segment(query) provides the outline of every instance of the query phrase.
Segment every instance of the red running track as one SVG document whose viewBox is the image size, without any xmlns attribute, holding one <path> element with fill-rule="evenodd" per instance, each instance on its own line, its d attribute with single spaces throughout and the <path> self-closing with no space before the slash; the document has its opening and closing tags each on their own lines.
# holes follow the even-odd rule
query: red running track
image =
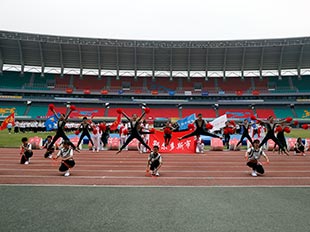
<svg viewBox="0 0 310 232">
<path fill-rule="evenodd" d="M 264 175 L 256 177 L 250 176 L 251 170 L 245 165 L 244 156 L 244 151 L 230 151 L 216 152 L 208 151 L 204 154 L 163 154 L 163 166 L 160 171 L 161 177 L 151 177 L 147 175 L 145 171 L 147 158 L 147 154 L 140 154 L 135 151 L 123 151 L 120 155 L 115 155 L 115 151 L 102 151 L 98 153 L 93 153 L 90 151 L 84 151 L 75 154 L 76 165 L 71 171 L 71 176 L 65 178 L 58 170 L 58 164 L 51 160 L 43 158 L 44 150 L 35 150 L 30 165 L 23 165 L 19 164 L 19 149 L 0 149 L 0 184 L 25 184 L 68 185 L 91 185 L 146 186 L 310 186 L 310 156 L 285 156 L 276 154 L 268 153 L 270 160 L 270 165 L 264 165 L 266 171 Z"/>
</svg>

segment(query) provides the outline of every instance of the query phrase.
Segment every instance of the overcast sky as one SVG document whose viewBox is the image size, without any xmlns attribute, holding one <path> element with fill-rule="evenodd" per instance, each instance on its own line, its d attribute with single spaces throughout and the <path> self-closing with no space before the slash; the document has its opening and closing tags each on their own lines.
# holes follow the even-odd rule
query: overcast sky
<svg viewBox="0 0 310 232">
<path fill-rule="evenodd" d="M 98 38 L 127 39 L 168 40 L 223 40 L 246 39 L 281 38 L 305 36 L 310 36 L 310 0 L 187 0 L 86 0 L 82 1 L 78 0 L 1 0 L 0 7 L 0 30 L 36 33 L 44 34 L 74 36 Z"/>
</svg>

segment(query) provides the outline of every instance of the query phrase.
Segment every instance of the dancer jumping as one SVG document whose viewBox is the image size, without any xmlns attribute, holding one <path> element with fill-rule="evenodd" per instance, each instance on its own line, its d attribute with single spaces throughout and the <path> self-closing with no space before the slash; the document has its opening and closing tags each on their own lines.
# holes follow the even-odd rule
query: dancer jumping
<svg viewBox="0 0 310 232">
<path fill-rule="evenodd" d="M 122 114 L 125 118 L 126 117 L 130 124 L 129 136 L 116 154 L 118 154 L 135 138 L 144 146 L 149 150 L 151 150 L 151 149 L 144 141 L 141 136 L 140 127 L 141 121 L 144 116 L 147 113 L 145 112 L 149 112 L 149 108 L 145 108 L 144 111 L 139 118 L 138 118 L 136 114 L 133 114 L 131 119 L 125 112 L 124 112 L 120 110 L 117 111 Z M 149 132 L 144 132 L 147 133 L 151 133 Z"/>
<path fill-rule="evenodd" d="M 207 131 L 213 127 L 210 123 L 206 123 L 204 119 L 203 121 L 202 115 L 200 112 L 198 115 L 198 120 L 197 118 L 194 122 L 195 127 L 196 125 L 196 129 L 192 132 L 188 134 L 178 138 L 180 140 L 194 136 L 201 135 L 209 136 L 222 139 L 222 137 L 215 134 L 213 134 Z"/>
</svg>

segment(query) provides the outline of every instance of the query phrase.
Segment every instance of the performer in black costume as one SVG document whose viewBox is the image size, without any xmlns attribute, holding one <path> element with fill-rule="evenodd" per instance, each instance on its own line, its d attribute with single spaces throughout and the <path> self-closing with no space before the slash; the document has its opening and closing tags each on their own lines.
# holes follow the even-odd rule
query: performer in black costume
<svg viewBox="0 0 310 232">
<path fill-rule="evenodd" d="M 80 137 L 78 142 L 77 147 L 78 148 L 82 140 L 86 135 L 87 137 L 91 143 L 93 147 L 94 145 L 94 144 L 92 140 L 90 135 L 89 130 L 92 130 L 92 128 L 90 124 L 87 120 L 87 117 L 83 117 L 83 120 L 81 124 L 80 125 L 78 130 L 81 131 L 82 131 L 82 133 Z"/>
<path fill-rule="evenodd" d="M 51 150 L 53 146 L 53 144 L 60 138 L 64 138 L 62 139 L 70 141 L 70 145 L 75 151 L 76 149 L 75 145 L 69 140 L 69 139 L 66 135 L 64 131 L 65 125 L 69 116 L 74 109 L 75 111 L 75 108 L 72 104 L 70 108 L 70 109 L 67 114 L 68 115 L 62 114 L 58 117 L 57 113 L 54 108 L 54 105 L 49 105 L 50 110 L 54 113 L 58 120 L 57 125 L 57 130 L 56 134 L 53 138 L 52 142 L 49 145 L 47 149 L 47 150 Z"/>
<path fill-rule="evenodd" d="M 133 114 L 132 119 L 130 119 L 128 115 L 126 113 L 122 112 L 121 112 L 128 120 L 130 124 L 129 132 L 129 136 L 127 138 L 125 142 L 116 154 L 120 153 L 131 141 L 135 138 L 144 146 L 149 150 L 151 151 L 151 149 L 144 141 L 141 136 L 141 134 L 151 133 L 153 132 L 142 132 L 140 131 L 140 127 L 141 121 L 145 114 L 146 114 L 146 110 L 150 110 L 147 108 L 145 108 L 145 110 L 138 119 L 136 114 Z"/>
<path fill-rule="evenodd" d="M 288 121 L 288 119 L 283 120 L 279 121 L 275 121 L 273 117 L 274 116 L 269 116 L 267 120 L 258 120 L 261 121 L 267 130 L 266 136 L 264 138 L 259 145 L 259 148 L 263 146 L 269 139 L 272 139 L 279 147 L 279 149 L 283 150 L 286 155 L 290 155 L 288 153 L 280 142 L 276 137 L 274 133 L 275 128 L 277 125 Z"/>
<path fill-rule="evenodd" d="M 103 149 L 106 150 L 107 150 L 107 148 L 108 140 L 110 136 L 110 132 L 111 130 L 109 125 L 107 125 L 105 121 L 101 121 L 103 122 L 99 124 L 99 128 L 101 132 L 101 138 L 100 138 L 103 145 Z"/>
<path fill-rule="evenodd" d="M 285 150 L 280 149 L 280 146 L 279 149 L 279 154 L 285 152 L 283 151 L 289 152 L 288 149 L 284 132 L 285 132 L 289 133 L 290 131 L 290 127 L 285 124 L 286 123 L 281 123 L 281 125 L 278 125 L 275 130 L 276 134 L 277 133 L 276 137 L 279 141 L 279 143 L 281 143 L 284 149 Z M 273 150 L 274 151 L 275 151 L 277 144 L 275 144 Z"/>
<path fill-rule="evenodd" d="M 213 134 L 207 131 L 206 127 L 206 123 L 205 120 L 202 119 L 202 115 L 200 112 L 198 115 L 198 119 L 195 120 L 194 123 L 196 127 L 196 129 L 192 132 L 188 134 L 178 138 L 180 140 L 194 136 L 198 135 L 202 135 L 209 136 L 222 139 L 222 137 L 215 134 Z"/>
<path fill-rule="evenodd" d="M 172 137 L 172 132 L 177 130 L 178 128 L 173 127 L 173 123 L 172 125 L 171 121 L 168 121 L 163 129 L 164 135 L 165 146 L 168 146 L 170 143 L 170 141 Z"/>
<path fill-rule="evenodd" d="M 248 140 L 251 144 L 253 147 L 253 143 L 252 139 L 249 134 L 249 130 L 252 125 L 247 119 L 244 119 L 244 121 L 245 122 L 238 124 L 242 127 L 243 131 L 242 135 L 239 141 L 236 145 L 235 149 L 237 149 L 240 144 L 242 144 L 243 139 L 245 138 L 249 139 Z"/>
</svg>

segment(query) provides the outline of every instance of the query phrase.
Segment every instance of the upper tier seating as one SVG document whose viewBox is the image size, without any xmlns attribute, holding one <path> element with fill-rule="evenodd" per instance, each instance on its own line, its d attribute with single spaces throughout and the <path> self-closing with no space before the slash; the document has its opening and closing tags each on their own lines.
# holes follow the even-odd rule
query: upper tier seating
<svg viewBox="0 0 310 232">
<path fill-rule="evenodd" d="M 218 88 L 228 93 L 231 92 L 239 91 L 243 91 L 245 92 L 250 89 L 251 89 L 251 79 L 249 78 L 242 79 L 239 77 L 230 77 L 225 79 L 221 78 L 218 78 Z"/>
</svg>

